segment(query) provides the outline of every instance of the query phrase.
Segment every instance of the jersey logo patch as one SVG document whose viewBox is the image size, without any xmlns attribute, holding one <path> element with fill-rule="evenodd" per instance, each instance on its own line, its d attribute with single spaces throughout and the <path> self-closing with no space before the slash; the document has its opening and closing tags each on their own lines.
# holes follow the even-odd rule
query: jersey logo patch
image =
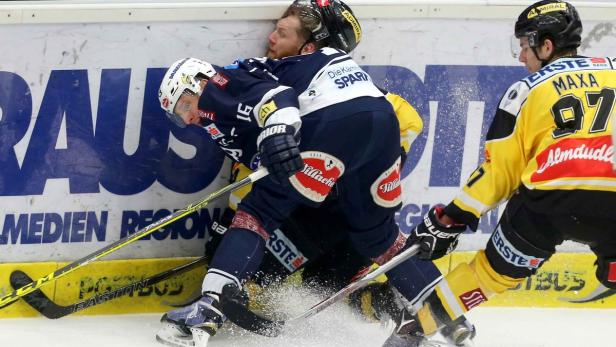
<svg viewBox="0 0 616 347">
<path fill-rule="evenodd" d="M 532 255 L 526 254 L 511 244 L 504 234 L 501 227 L 499 225 L 493 234 L 491 240 L 497 252 L 505 261 L 514 266 L 521 268 L 525 268 L 530 270 L 537 269 L 545 262 L 545 258 L 536 257 Z"/>
<path fill-rule="evenodd" d="M 531 177 L 531 182 L 539 182 L 568 177 L 616 177 L 616 173 L 612 171 L 612 160 L 614 148 L 611 142 L 610 136 L 601 136 L 592 138 L 570 138 L 564 139 L 548 147 L 536 157 L 537 168 Z"/>
<path fill-rule="evenodd" d="M 263 126 L 266 122 L 270 115 L 274 113 L 274 112 L 279 109 L 274 100 L 271 100 L 271 101 L 262 105 L 260 109 L 258 114 L 258 118 L 259 124 Z"/>
<path fill-rule="evenodd" d="M 482 302 L 487 301 L 487 298 L 481 290 L 478 288 L 467 292 L 460 295 L 459 298 L 462 303 L 467 311 L 471 310 L 472 308 L 481 304 Z"/>
<path fill-rule="evenodd" d="M 221 89 L 225 89 L 229 81 L 229 78 L 219 72 L 220 73 L 217 73 L 208 80 L 213 83 Z"/>
<path fill-rule="evenodd" d="M 166 96 L 162 101 L 162 105 L 165 109 L 169 107 L 170 102 L 168 98 Z"/>
<path fill-rule="evenodd" d="M 216 113 L 213 111 L 203 111 L 199 110 L 199 116 L 202 118 L 204 118 L 214 122 L 216 121 Z"/>
<path fill-rule="evenodd" d="M 266 247 L 285 268 L 290 272 L 294 272 L 307 262 L 308 260 L 297 248 L 290 239 L 289 239 L 277 228 L 270 236 L 266 243 Z"/>
<path fill-rule="evenodd" d="M 371 186 L 370 190 L 374 201 L 377 205 L 388 208 L 394 207 L 401 203 L 401 193 L 400 170 L 401 159 L 399 157 L 390 168 L 383 172 Z"/>
<path fill-rule="evenodd" d="M 336 182 L 344 173 L 345 167 L 342 161 L 331 155 L 323 152 L 313 151 L 301 152 L 305 165 L 301 171 L 290 177 L 290 181 L 293 187 L 303 196 L 315 202 L 323 202 Z"/>
<path fill-rule="evenodd" d="M 210 124 L 206 126 L 205 127 L 206 131 L 208 132 L 213 140 L 215 140 L 219 138 L 224 136 L 224 134 L 217 128 L 215 124 Z"/>
</svg>

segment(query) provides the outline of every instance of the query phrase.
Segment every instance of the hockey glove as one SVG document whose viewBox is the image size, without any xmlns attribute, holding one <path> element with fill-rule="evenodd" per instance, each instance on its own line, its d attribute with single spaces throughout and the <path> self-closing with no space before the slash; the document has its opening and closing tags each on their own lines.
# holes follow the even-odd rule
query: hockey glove
<svg viewBox="0 0 616 347">
<path fill-rule="evenodd" d="M 410 242 L 420 245 L 419 258 L 432 260 L 437 259 L 451 252 L 457 245 L 460 234 L 466 230 L 466 226 L 461 224 L 457 224 L 446 226 L 440 223 L 438 218 L 442 215 L 443 207 L 433 207 L 424 218 L 424 219 L 411 233 L 409 237 Z"/>
<path fill-rule="evenodd" d="M 304 163 L 301 157 L 297 142 L 295 138 L 295 127 L 284 124 L 276 124 L 265 127 L 258 136 L 257 143 L 261 158 L 261 162 L 268 170 L 271 178 L 276 182 L 280 184 L 289 184 L 288 178 L 300 170 L 304 167 Z"/>
</svg>

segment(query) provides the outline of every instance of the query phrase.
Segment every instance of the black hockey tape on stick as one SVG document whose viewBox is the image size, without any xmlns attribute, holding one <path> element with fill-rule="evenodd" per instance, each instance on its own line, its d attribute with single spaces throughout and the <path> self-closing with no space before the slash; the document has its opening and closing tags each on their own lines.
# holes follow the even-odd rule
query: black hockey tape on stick
<svg viewBox="0 0 616 347">
<path fill-rule="evenodd" d="M 238 298 L 237 289 L 233 292 L 229 291 L 230 287 L 226 285 L 221 296 L 221 302 L 222 310 L 229 320 L 238 326 L 249 331 L 265 336 L 272 337 L 278 336 L 282 331 L 285 326 L 308 318 L 320 312 L 354 292 L 366 286 L 379 276 L 385 273 L 404 261 L 410 258 L 418 253 L 420 245 L 413 245 L 384 264 L 343 288 L 333 295 L 326 299 L 316 304 L 303 313 L 286 321 L 280 320 L 273 320 L 262 316 L 248 309 Z"/>
<path fill-rule="evenodd" d="M 91 298 L 66 306 L 59 305 L 54 302 L 39 289 L 22 297 L 30 306 L 47 318 L 52 319 L 57 319 L 82 310 L 104 303 L 131 293 L 193 269 L 201 265 L 205 264 L 206 258 L 202 257 L 190 262 L 144 279 L 132 283 L 117 289 L 97 295 Z M 20 270 L 15 270 L 10 277 L 10 283 L 13 288 L 19 288 L 33 282 L 32 278 Z"/>
<path fill-rule="evenodd" d="M 261 168 L 243 179 L 233 183 L 217 191 L 212 193 L 203 199 L 195 203 L 188 205 L 181 209 L 153 223 L 138 231 L 78 260 L 63 267 L 25 286 L 21 287 L 6 295 L 0 297 L 0 309 L 47 284 L 52 282 L 92 262 L 109 254 L 166 226 L 204 207 L 211 201 L 229 192 L 254 182 L 268 174 L 266 168 Z"/>
</svg>

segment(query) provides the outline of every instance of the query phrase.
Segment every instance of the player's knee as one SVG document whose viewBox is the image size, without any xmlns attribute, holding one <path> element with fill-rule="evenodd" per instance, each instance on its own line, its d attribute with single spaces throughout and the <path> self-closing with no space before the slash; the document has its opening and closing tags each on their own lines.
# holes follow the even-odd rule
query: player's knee
<svg viewBox="0 0 616 347">
<path fill-rule="evenodd" d="M 238 210 L 235 215 L 229 228 L 230 229 L 242 229 L 253 232 L 260 237 L 265 241 L 269 240 L 269 234 L 263 227 L 260 221 L 257 217 L 250 213 L 246 211 L 242 210 Z"/>
<path fill-rule="evenodd" d="M 597 260 L 597 265 L 596 276 L 600 283 L 607 287 L 612 289 L 616 289 L 616 256 L 612 257 L 607 257 L 599 256 Z"/>
<path fill-rule="evenodd" d="M 449 273 L 445 277 L 436 287 L 434 292 L 428 297 L 428 302 L 432 302 L 433 309 L 440 318 L 439 319 L 444 322 L 458 318 L 461 313 L 464 313 L 486 301 L 495 295 L 503 292 L 518 285 L 524 279 L 513 278 L 500 274 L 492 268 L 486 256 L 485 251 L 479 251 L 470 263 L 460 263 Z"/>
<path fill-rule="evenodd" d="M 479 251 L 469 265 L 469 270 L 471 270 L 478 283 L 479 286 L 488 298 L 492 297 L 493 295 L 502 293 L 509 289 L 516 287 L 519 283 L 523 281 L 525 277 L 511 277 L 496 271 L 492 266 L 486 255 L 485 251 Z"/>
<path fill-rule="evenodd" d="M 485 251 L 490 266 L 494 269 L 495 273 L 513 278 L 525 278 L 535 273 L 540 266 L 551 257 L 554 251 L 541 249 L 530 243 L 521 236 L 508 223 L 501 223 L 491 236 Z"/>
</svg>

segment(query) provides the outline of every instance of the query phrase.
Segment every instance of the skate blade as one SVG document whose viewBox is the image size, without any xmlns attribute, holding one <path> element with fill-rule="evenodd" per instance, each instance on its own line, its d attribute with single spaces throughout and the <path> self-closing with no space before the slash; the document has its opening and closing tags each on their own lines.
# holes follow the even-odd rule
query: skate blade
<svg viewBox="0 0 616 347">
<path fill-rule="evenodd" d="M 464 344 L 471 340 L 470 338 L 466 339 L 461 343 L 457 345 L 453 340 L 446 338 L 440 331 L 432 336 L 422 341 L 422 344 L 420 344 L 420 347 L 469 347 L 474 346 Z"/>
<path fill-rule="evenodd" d="M 207 342 L 208 344 L 209 339 L 213 334 L 208 333 L 204 328 L 200 327 L 191 327 L 190 329 L 192 333 L 192 339 L 194 342 L 194 347 L 207 347 Z"/>
<path fill-rule="evenodd" d="M 391 335 L 384 343 L 381 347 L 458 347 L 454 345 L 447 342 L 438 340 L 421 338 L 421 340 L 414 338 L 410 338 L 403 337 L 399 335 Z"/>
<path fill-rule="evenodd" d="M 174 324 L 166 322 L 163 322 L 163 325 L 156 335 L 156 340 L 160 343 L 168 346 L 175 347 L 195 347 L 195 343 L 191 334 L 187 334 Z"/>
</svg>

